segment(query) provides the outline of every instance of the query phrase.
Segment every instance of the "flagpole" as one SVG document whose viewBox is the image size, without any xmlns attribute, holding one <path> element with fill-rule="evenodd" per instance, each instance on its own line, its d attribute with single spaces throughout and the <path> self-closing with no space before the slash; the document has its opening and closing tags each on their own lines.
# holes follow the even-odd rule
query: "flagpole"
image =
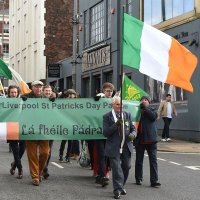
<svg viewBox="0 0 200 200">
<path fill-rule="evenodd" d="M 124 13 L 125 5 L 123 5 L 122 8 L 122 17 L 121 30 L 120 35 L 121 33 L 120 39 L 121 37 L 120 42 L 120 59 L 121 57 L 120 62 L 120 73 L 121 77 L 120 84 L 120 91 L 121 89 L 120 94 L 121 101 L 120 103 L 121 107 L 120 108 L 120 119 L 122 119 L 122 92 L 123 76 L 123 72 L 124 74 L 123 70 L 123 66 L 122 62 L 123 56 L 123 42 L 122 40 L 124 32 Z"/>
<path fill-rule="evenodd" d="M 123 150 L 123 146 L 125 141 L 124 128 L 124 119 L 122 111 L 122 90 L 123 74 L 123 67 L 122 63 L 123 55 L 123 45 L 122 47 L 123 42 L 122 40 L 124 32 L 124 27 L 123 29 L 124 23 L 124 9 L 125 5 L 123 5 L 122 10 L 122 15 L 121 19 L 122 19 L 121 25 L 120 29 L 121 27 L 120 36 L 120 50 L 119 48 L 120 54 L 120 73 L 121 77 L 120 84 L 120 91 L 121 89 L 120 94 L 120 119 L 122 122 L 122 124 L 120 126 L 119 132 L 121 139 L 120 150 L 120 154 L 121 154 Z M 120 13 L 121 15 L 121 12 Z"/>
<path fill-rule="evenodd" d="M 5 95 L 5 93 L 3 85 L 1 79 L 0 80 L 0 88 L 2 89 L 3 93 L 4 97 Z"/>
</svg>

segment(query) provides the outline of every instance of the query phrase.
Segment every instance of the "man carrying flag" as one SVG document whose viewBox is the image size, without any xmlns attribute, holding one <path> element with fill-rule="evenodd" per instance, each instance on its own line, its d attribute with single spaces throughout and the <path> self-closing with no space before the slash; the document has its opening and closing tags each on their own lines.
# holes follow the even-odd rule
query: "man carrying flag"
<svg viewBox="0 0 200 200">
<path fill-rule="evenodd" d="M 119 200 L 121 195 L 126 195 L 126 190 L 123 188 L 128 178 L 130 167 L 131 169 L 131 155 L 133 152 L 133 146 L 132 142 L 136 136 L 136 132 L 131 120 L 131 114 L 124 111 L 120 113 L 121 109 L 121 98 L 115 95 L 112 100 L 112 104 L 113 110 L 107 113 L 103 117 L 103 135 L 106 137 L 105 154 L 108 158 L 109 156 L 110 163 L 112 170 L 113 188 L 114 198 Z M 121 119 L 120 117 L 121 114 Z"/>
</svg>

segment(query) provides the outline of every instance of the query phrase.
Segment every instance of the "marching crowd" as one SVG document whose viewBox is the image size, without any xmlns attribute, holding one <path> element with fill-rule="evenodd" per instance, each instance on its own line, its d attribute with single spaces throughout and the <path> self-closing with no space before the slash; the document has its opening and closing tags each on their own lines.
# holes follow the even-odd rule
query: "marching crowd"
<svg viewBox="0 0 200 200">
<path fill-rule="evenodd" d="M 157 135 L 156 120 L 160 117 L 162 117 L 165 123 L 163 134 L 162 141 L 169 141 L 169 126 L 172 118 L 172 114 L 177 114 L 175 108 L 172 104 L 162 103 L 157 111 L 150 106 L 150 100 L 148 96 L 143 96 L 140 101 L 141 115 L 138 127 L 136 129 L 131 120 L 131 114 L 122 110 L 121 100 L 120 96 L 114 93 L 115 88 L 113 84 L 107 82 L 103 84 L 103 89 L 101 93 L 94 97 L 94 101 L 98 101 L 101 97 L 108 98 L 112 98 L 112 110 L 103 116 L 103 134 L 107 139 L 95 140 L 89 140 L 87 141 L 93 175 L 97 184 L 101 184 L 103 188 L 109 184 L 110 178 L 109 173 L 112 172 L 112 178 L 114 198 L 116 199 L 120 199 L 122 195 L 126 195 L 125 185 L 129 175 L 129 171 L 131 167 L 131 156 L 135 148 L 136 155 L 135 162 L 135 180 L 137 185 L 142 185 L 143 177 L 143 162 L 145 149 L 147 152 L 149 157 L 150 173 L 150 187 L 160 187 L 161 185 L 158 181 L 157 150 Z M 48 166 L 51 156 L 51 152 L 53 141 L 40 140 L 28 141 L 19 141 L 9 140 L 8 142 L 12 151 L 14 159 L 12 163 L 11 162 L 10 174 L 14 176 L 16 169 L 18 170 L 17 179 L 23 179 L 23 169 L 21 160 L 26 148 L 30 173 L 33 185 L 38 186 L 44 177 L 46 180 L 49 176 Z M 80 98 L 80 95 L 74 89 L 67 89 L 59 96 L 57 93 L 53 92 L 51 86 L 45 85 L 40 81 L 33 81 L 31 85 L 32 92 L 20 96 L 20 88 L 12 84 L 8 87 L 7 96 L 9 98 L 21 98 L 25 101 L 29 98 L 48 98 L 52 101 L 55 101 L 55 98 Z M 78 140 L 62 140 L 60 145 L 59 154 L 59 160 L 61 163 L 64 159 L 68 163 L 72 163 L 70 159 L 72 155 L 78 160 L 80 155 L 80 144 Z M 64 157 L 64 151 L 66 143 L 68 142 L 66 156 Z M 166 102 L 170 102 L 169 93 L 166 98 Z"/>
</svg>

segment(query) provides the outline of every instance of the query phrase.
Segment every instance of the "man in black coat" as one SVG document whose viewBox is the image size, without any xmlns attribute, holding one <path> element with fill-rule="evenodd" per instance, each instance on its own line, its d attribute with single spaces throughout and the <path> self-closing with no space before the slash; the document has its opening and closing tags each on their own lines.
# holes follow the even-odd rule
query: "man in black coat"
<svg viewBox="0 0 200 200">
<path fill-rule="evenodd" d="M 162 185 L 158 182 L 158 177 L 157 156 L 157 131 L 156 124 L 157 114 L 155 110 L 153 108 L 149 107 L 150 103 L 150 101 L 149 97 L 145 96 L 143 96 L 140 101 L 141 103 L 141 117 L 139 123 L 138 129 L 137 136 L 134 142 L 135 142 L 136 155 L 135 168 L 135 177 L 137 186 L 142 184 L 143 176 L 143 165 L 144 153 L 146 149 L 149 157 L 150 171 L 150 179 L 151 187 L 158 187 Z"/>
<path fill-rule="evenodd" d="M 125 192 L 124 186 L 127 180 L 131 166 L 131 153 L 133 153 L 133 144 L 132 142 L 136 135 L 135 128 L 132 122 L 130 113 L 122 112 L 122 116 L 120 117 L 121 100 L 119 96 L 113 96 L 112 102 L 113 110 L 109 112 L 103 116 L 103 135 L 107 138 L 105 148 L 105 156 L 109 157 L 110 163 L 112 170 L 113 185 L 114 193 L 114 199 L 120 199 L 120 195 L 126 195 L 126 190 Z"/>
</svg>

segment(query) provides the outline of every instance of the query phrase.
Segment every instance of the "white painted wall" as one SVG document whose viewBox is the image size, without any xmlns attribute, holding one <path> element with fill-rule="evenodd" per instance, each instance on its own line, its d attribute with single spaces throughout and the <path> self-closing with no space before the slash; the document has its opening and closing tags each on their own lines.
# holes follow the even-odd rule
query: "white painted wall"
<svg viewBox="0 0 200 200">
<path fill-rule="evenodd" d="M 5 44 L 9 44 L 9 33 L 3 33 L 3 35 L 1 31 L 0 33 L 0 45 L 2 45 L 2 43 Z M 0 20 L 1 22 L 4 21 L 4 27 L 7 25 L 9 25 L 9 15 L 5 13 L 4 12 L 4 17 L 3 14 L 0 14 Z M 3 61 L 8 65 L 9 65 L 9 55 L 4 53 L 3 57 Z M 3 39 L 3 43 L 2 41 Z"/>
<path fill-rule="evenodd" d="M 45 10 L 44 6 L 45 0 L 10 0 L 9 9 L 10 24 L 9 29 L 10 27 L 10 56 L 9 54 L 10 62 L 10 66 L 14 68 L 21 76 L 26 82 L 32 82 L 33 80 L 46 79 L 46 57 L 44 56 L 44 52 L 45 48 L 44 41 L 45 36 L 44 31 L 45 22 L 44 18 Z"/>
</svg>

